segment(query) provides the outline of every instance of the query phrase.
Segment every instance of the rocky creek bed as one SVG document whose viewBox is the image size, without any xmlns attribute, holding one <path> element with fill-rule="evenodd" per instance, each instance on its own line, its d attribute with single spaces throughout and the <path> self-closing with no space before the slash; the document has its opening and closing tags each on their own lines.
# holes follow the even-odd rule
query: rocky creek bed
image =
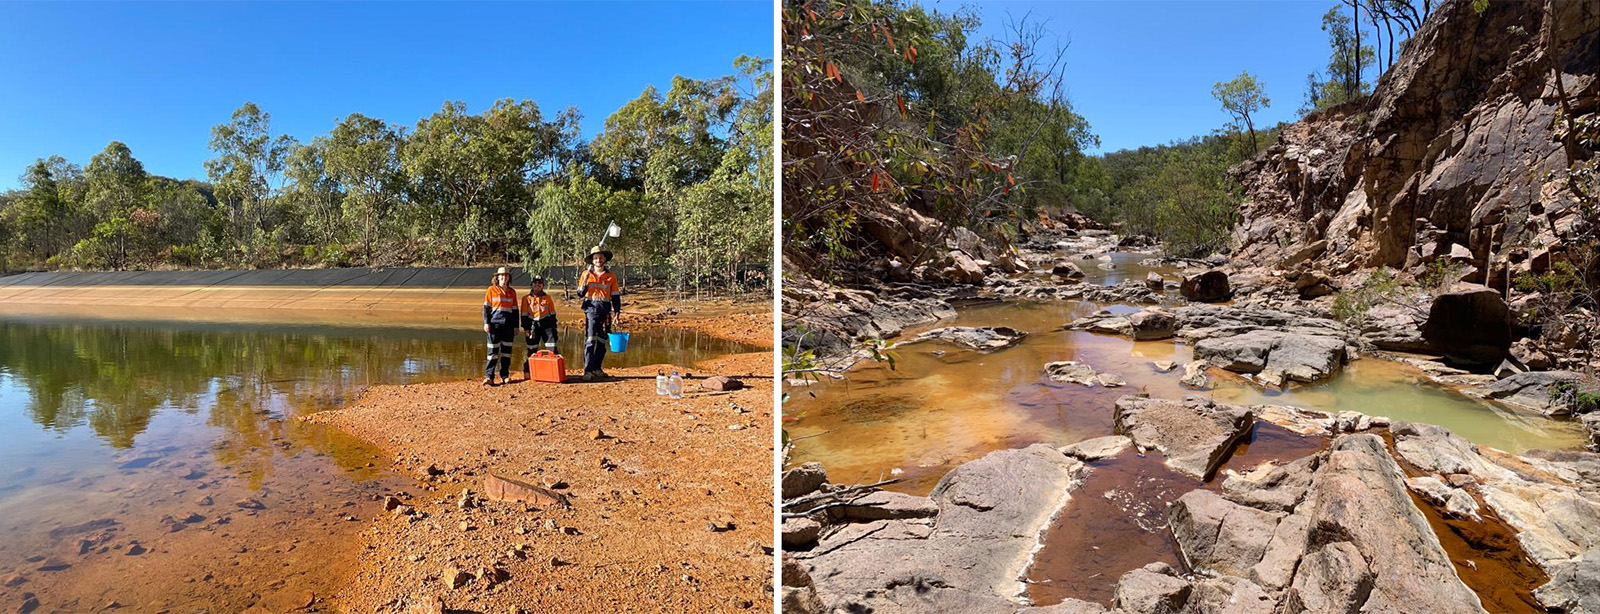
<svg viewBox="0 0 1600 614">
<path fill-rule="evenodd" d="M 796 467 L 784 476 L 785 612 L 1191 612 L 1404 611 L 1421 602 L 1432 612 L 1599 611 L 1595 557 L 1600 555 L 1600 456 L 1585 451 L 1586 426 L 1546 403 L 1561 374 L 1479 374 L 1412 351 L 1435 351 L 1416 313 L 1379 313 L 1390 322 L 1353 329 L 1330 318 L 1322 305 L 1274 294 L 1270 280 L 1201 281 L 1191 264 L 1117 252 L 1115 236 L 1025 245 L 1015 259 L 1035 266 L 958 289 L 904 282 L 887 293 L 868 292 L 857 318 L 892 312 L 892 326 L 870 327 L 919 343 L 899 345 L 894 370 L 847 355 L 837 364 L 857 366 L 837 380 L 816 383 L 790 403 Z M 1093 275 L 1129 263 L 1141 266 L 1120 276 Z"/>
</svg>

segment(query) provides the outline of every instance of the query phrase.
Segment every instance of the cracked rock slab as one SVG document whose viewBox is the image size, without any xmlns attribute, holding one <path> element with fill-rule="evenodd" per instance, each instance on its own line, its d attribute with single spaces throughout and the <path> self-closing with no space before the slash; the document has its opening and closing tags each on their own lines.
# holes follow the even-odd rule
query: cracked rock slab
<svg viewBox="0 0 1600 614">
<path fill-rule="evenodd" d="M 1166 464 L 1174 470 L 1201 479 L 1209 479 L 1236 445 L 1251 432 L 1255 421 L 1255 414 L 1247 407 L 1217 404 L 1207 400 L 1191 397 L 1181 401 L 1125 396 L 1118 399 L 1115 406 L 1115 423 L 1118 432 L 1126 435 L 1142 450 L 1158 450 L 1167 456 Z"/>
</svg>

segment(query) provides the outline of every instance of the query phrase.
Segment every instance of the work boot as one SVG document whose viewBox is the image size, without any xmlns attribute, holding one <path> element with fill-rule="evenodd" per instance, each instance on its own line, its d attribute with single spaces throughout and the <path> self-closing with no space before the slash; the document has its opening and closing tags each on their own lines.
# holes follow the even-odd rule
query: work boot
<svg viewBox="0 0 1600 614">
<path fill-rule="evenodd" d="M 494 381 L 492 377 L 485 377 L 482 381 L 482 385 L 489 386 L 494 386 Z"/>
<path fill-rule="evenodd" d="M 604 380 L 609 380 L 614 378 L 602 370 L 596 370 L 595 373 L 598 378 Z"/>
</svg>

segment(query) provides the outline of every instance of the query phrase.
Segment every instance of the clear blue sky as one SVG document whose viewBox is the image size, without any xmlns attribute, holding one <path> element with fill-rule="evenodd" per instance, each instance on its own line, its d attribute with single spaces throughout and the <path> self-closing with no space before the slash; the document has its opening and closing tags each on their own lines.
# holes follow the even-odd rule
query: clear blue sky
<svg viewBox="0 0 1600 614">
<path fill-rule="evenodd" d="M 125 142 L 151 173 L 183 178 L 203 178 L 210 126 L 225 122 L 239 105 L 251 100 L 271 114 L 274 131 L 305 141 L 330 130 L 337 120 L 355 111 L 410 127 L 449 100 L 465 101 L 470 112 L 481 112 L 499 98 L 534 99 L 548 115 L 573 104 L 583 112 L 585 137 L 598 133 L 606 117 L 652 83 L 665 90 L 674 75 L 705 79 L 733 73 L 733 59 L 742 54 L 773 58 L 773 7 L 768 0 L 743 2 L 337 3 L 106 3 L 0 2 L 0 190 L 15 188 L 27 164 L 54 153 L 81 165 L 113 139 Z"/>
<path fill-rule="evenodd" d="M 1215 1 L 1102 0 L 1061 2 L 988 1 L 974 6 L 983 20 L 982 36 L 1005 36 L 1007 19 L 1031 14 L 1030 21 L 1039 21 L 1070 45 L 1066 56 L 1068 97 L 1102 141 L 1102 151 L 1113 151 L 1206 134 L 1230 120 L 1210 94 L 1213 83 L 1230 79 L 1247 69 L 1263 82 L 1272 103 L 1256 122 L 1258 127 L 1296 118 L 1295 110 L 1303 104 L 1307 72 L 1324 70 L 1329 54 L 1327 36 L 1320 28 L 1322 15 L 1337 2 L 1333 0 Z M 969 3 L 944 0 L 923 4 L 948 14 Z"/>
</svg>

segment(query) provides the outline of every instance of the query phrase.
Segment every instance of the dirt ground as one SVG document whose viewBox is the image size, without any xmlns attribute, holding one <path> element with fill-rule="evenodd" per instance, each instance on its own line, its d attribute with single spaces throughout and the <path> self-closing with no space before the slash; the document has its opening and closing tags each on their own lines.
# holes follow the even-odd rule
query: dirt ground
<svg viewBox="0 0 1600 614">
<path fill-rule="evenodd" d="M 766 352 L 723 357 L 690 367 L 683 400 L 654 394 L 656 367 L 611 370 L 617 382 L 557 385 L 525 382 L 490 388 L 473 381 L 371 388 L 345 408 L 311 415 L 305 420 L 333 425 L 393 454 L 394 470 L 417 478 L 417 487 L 395 494 L 395 511 L 381 512 L 361 534 L 366 546 L 352 580 L 332 598 L 334 609 L 353 612 L 475 612 L 497 614 L 524 612 L 739 612 L 772 610 L 772 356 Z M 567 497 L 571 507 L 485 500 L 483 483 L 489 473 L 548 488 Z M 737 376 L 749 387 L 733 392 L 702 392 L 701 378 L 716 374 Z"/>
</svg>

